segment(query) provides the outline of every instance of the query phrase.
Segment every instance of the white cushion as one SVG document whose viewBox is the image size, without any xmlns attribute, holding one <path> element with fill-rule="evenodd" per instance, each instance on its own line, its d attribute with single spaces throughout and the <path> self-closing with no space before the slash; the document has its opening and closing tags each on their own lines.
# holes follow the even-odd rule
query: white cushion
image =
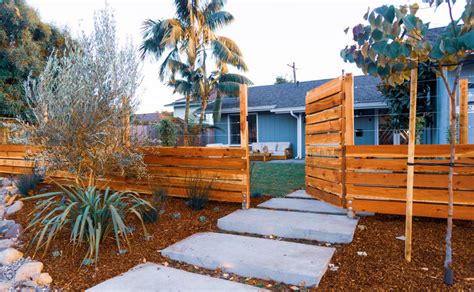
<svg viewBox="0 0 474 292">
<path fill-rule="evenodd" d="M 279 142 L 278 145 L 278 150 L 282 151 L 286 149 L 290 148 L 291 144 L 290 142 Z"/>
<path fill-rule="evenodd" d="M 271 153 L 278 151 L 278 143 L 276 142 L 266 142 L 265 144 L 268 148 L 268 152 L 272 152 Z"/>
<path fill-rule="evenodd" d="M 272 155 L 277 156 L 285 156 L 285 151 L 275 151 L 277 152 L 273 152 Z"/>
<path fill-rule="evenodd" d="M 227 146 L 222 143 L 214 143 L 212 144 L 207 144 L 206 147 L 225 147 Z"/>
</svg>

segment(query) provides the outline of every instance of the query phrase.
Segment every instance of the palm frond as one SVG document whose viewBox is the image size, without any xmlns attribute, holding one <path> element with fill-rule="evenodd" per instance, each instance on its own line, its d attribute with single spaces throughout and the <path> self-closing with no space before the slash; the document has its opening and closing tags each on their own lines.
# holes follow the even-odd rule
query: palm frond
<svg viewBox="0 0 474 292">
<path fill-rule="evenodd" d="M 208 14 L 206 17 L 206 25 L 213 31 L 219 28 L 221 28 L 231 23 L 234 19 L 233 15 L 231 13 L 224 11 L 218 11 L 216 12 L 212 11 L 214 12 Z"/>
</svg>

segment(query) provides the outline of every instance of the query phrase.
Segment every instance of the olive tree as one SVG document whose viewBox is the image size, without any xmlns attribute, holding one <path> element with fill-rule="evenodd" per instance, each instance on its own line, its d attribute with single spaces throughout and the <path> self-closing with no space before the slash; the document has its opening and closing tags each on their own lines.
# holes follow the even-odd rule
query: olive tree
<svg viewBox="0 0 474 292">
<path fill-rule="evenodd" d="M 141 79 L 139 58 L 135 47 L 130 41 L 124 46 L 119 46 L 116 34 L 114 18 L 112 12 L 106 8 L 97 12 L 94 18 L 94 31 L 89 35 L 83 33 L 76 45 L 68 45 L 65 53 L 54 52 L 48 59 L 43 72 L 36 78 L 29 78 L 25 85 L 25 89 L 32 115 L 30 119 L 33 125 L 31 142 L 42 147 L 42 156 L 47 162 L 48 169 L 68 171 L 75 175 L 77 181 L 83 178 L 97 178 L 110 174 L 142 176 L 145 170 L 142 156 L 129 148 L 123 138 L 126 132 L 129 116 L 136 105 L 136 92 Z"/>
<path fill-rule="evenodd" d="M 396 7 L 392 5 L 384 5 L 366 13 L 364 19 L 369 23 L 356 25 L 352 30 L 355 44 L 348 46 L 341 51 L 341 57 L 346 61 L 353 62 L 367 74 L 378 76 L 390 84 L 394 85 L 402 83 L 410 78 L 410 70 L 416 68 L 421 64 L 431 64 L 432 68 L 442 81 L 448 93 L 450 101 L 450 158 L 448 180 L 448 205 L 445 266 L 445 281 L 448 285 L 453 283 L 451 238 L 452 234 L 453 202 L 454 194 L 453 189 L 456 131 L 456 93 L 463 65 L 474 49 L 473 14 L 474 9 L 472 0 L 467 0 L 462 14 L 458 19 L 454 18 L 452 10 L 455 0 L 436 0 L 435 5 L 437 7 L 444 4 L 448 6 L 449 20 L 444 30 L 433 43 L 426 37 L 430 25 L 422 21 L 416 14 L 419 8 L 418 4 Z M 450 82 L 446 71 L 454 71 L 454 79 Z"/>
</svg>

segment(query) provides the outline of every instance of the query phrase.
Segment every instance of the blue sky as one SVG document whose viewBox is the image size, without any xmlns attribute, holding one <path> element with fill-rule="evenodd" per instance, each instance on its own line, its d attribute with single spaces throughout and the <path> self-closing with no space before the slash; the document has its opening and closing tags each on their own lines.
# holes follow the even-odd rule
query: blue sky
<svg viewBox="0 0 474 292">
<path fill-rule="evenodd" d="M 355 25 L 363 21 L 362 17 L 369 7 L 374 8 L 386 3 L 397 4 L 409 4 L 417 1 L 343 0 L 228 0 L 225 9 L 234 15 L 235 20 L 230 26 L 223 29 L 220 33 L 235 40 L 242 50 L 250 71 L 245 74 L 257 85 L 272 84 L 276 76 L 281 75 L 291 79 L 292 73 L 287 64 L 296 63 L 298 80 L 302 81 L 335 77 L 341 74 L 342 70 L 358 75 L 362 73 L 353 65 L 344 63 L 339 56 L 340 49 L 351 42 L 350 37 L 343 32 L 346 27 Z M 114 10 L 120 39 L 124 41 L 127 36 L 131 36 L 137 46 L 141 41 L 141 29 L 143 21 L 148 18 L 157 19 L 174 17 L 173 0 L 108 0 L 107 2 Z M 38 10 L 43 20 L 61 26 L 68 26 L 73 35 L 82 30 L 91 31 L 94 11 L 105 6 L 105 0 L 27 0 L 27 2 Z M 146 60 L 143 65 L 143 73 L 144 77 L 139 94 L 141 101 L 139 112 L 145 113 L 164 109 L 164 105 L 179 97 L 158 80 L 158 62 L 151 60 Z M 421 4 L 419 15 L 426 21 L 431 21 L 432 28 L 444 25 L 448 22 L 447 8 L 443 6 L 436 11 L 425 4 Z M 465 1 L 457 1 L 454 7 L 456 17 L 462 11 Z"/>
</svg>

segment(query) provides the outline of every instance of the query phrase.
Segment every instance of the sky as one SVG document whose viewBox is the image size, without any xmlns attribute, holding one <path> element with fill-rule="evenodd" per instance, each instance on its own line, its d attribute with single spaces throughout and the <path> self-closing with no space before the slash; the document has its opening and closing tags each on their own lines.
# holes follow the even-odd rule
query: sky
<svg viewBox="0 0 474 292">
<path fill-rule="evenodd" d="M 235 19 L 229 26 L 220 30 L 217 34 L 229 37 L 235 41 L 241 49 L 249 69 L 245 74 L 256 85 L 273 84 L 277 75 L 292 79 L 292 69 L 287 65 L 295 62 L 297 70 L 296 75 L 298 81 L 302 81 L 332 78 L 341 75 L 342 70 L 359 75 L 363 73 L 352 64 L 344 63 L 339 55 L 341 49 L 352 43 L 350 33 L 346 35 L 343 30 L 363 22 L 363 16 L 369 7 L 374 8 L 384 4 L 409 4 L 417 2 L 409 0 L 255 0 L 228 0 L 224 10 L 232 13 Z M 173 0 L 107 0 L 108 5 L 114 10 L 119 40 L 124 41 L 130 36 L 138 47 L 142 40 L 142 25 L 144 20 L 170 18 L 175 14 Z M 73 35 L 77 35 L 81 30 L 92 31 L 94 11 L 105 8 L 106 0 L 25 0 L 38 11 L 43 21 L 62 27 L 67 26 Z M 138 112 L 146 113 L 172 109 L 163 106 L 182 96 L 173 93 L 158 77 L 159 61 L 148 57 L 143 63 L 143 80 L 138 94 L 141 101 Z M 449 20 L 446 3 L 436 10 L 418 1 L 421 8 L 418 15 L 425 21 L 431 21 L 431 27 L 445 26 Z M 454 17 L 459 16 L 466 2 L 458 0 L 454 6 Z"/>
</svg>

